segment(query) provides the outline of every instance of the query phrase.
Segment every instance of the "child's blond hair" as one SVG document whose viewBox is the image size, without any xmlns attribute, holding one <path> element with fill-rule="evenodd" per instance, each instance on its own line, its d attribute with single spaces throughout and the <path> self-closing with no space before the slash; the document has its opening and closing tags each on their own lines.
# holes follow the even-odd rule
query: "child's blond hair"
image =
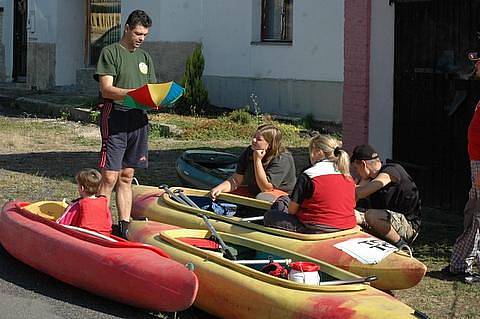
<svg viewBox="0 0 480 319">
<path fill-rule="evenodd" d="M 78 184 L 84 188 L 84 192 L 88 195 L 91 196 L 96 194 L 99 188 L 101 181 L 101 176 L 100 172 L 95 169 L 83 169 L 76 174 L 75 178 Z"/>
</svg>

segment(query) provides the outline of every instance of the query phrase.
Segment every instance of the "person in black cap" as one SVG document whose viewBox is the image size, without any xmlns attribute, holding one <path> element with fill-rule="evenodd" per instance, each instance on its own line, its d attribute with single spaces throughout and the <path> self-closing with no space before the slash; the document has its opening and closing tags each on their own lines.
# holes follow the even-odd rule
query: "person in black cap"
<svg viewBox="0 0 480 319">
<path fill-rule="evenodd" d="M 417 237 L 420 225 L 421 203 L 418 189 L 413 180 L 401 165 L 394 163 L 382 164 L 379 155 L 372 146 L 366 144 L 355 147 L 351 157 L 352 166 L 360 179 L 356 187 L 356 201 L 367 199 L 368 205 L 365 212 L 356 211 L 357 224 L 358 224 L 401 249 L 407 248 L 411 252 L 409 246 Z"/>
</svg>

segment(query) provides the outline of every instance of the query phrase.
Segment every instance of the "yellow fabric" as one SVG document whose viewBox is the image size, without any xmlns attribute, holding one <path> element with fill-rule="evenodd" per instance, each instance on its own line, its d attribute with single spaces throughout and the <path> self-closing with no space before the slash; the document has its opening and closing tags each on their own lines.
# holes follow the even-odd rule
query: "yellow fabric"
<svg viewBox="0 0 480 319">
<path fill-rule="evenodd" d="M 167 95 L 169 91 L 172 84 L 172 82 L 166 82 L 168 83 L 151 84 L 147 84 L 152 100 L 156 105 L 160 105 L 161 103 Z"/>
</svg>

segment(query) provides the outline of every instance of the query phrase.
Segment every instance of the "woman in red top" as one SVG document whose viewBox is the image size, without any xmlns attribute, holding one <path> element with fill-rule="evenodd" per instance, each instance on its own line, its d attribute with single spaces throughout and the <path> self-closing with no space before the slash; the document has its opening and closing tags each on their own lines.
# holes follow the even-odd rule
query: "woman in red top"
<svg viewBox="0 0 480 319">
<path fill-rule="evenodd" d="M 76 174 L 76 179 L 78 186 L 78 190 L 81 197 L 73 202 L 65 211 L 64 213 L 57 222 L 61 224 L 74 226 L 83 228 L 98 232 L 106 235 L 110 235 L 112 230 L 112 225 L 111 214 L 108 205 L 108 199 L 104 196 L 96 196 L 101 180 L 101 175 L 96 169 L 85 169 Z"/>
<path fill-rule="evenodd" d="M 332 232 L 356 227 L 356 221 L 354 213 L 355 201 L 355 184 L 349 172 L 350 163 L 348 154 L 339 147 L 339 142 L 334 138 L 328 135 L 318 135 L 311 139 L 309 148 L 311 167 L 307 169 L 297 178 L 297 182 L 290 198 L 282 196 L 272 205 L 272 209 L 265 214 L 264 222 L 265 226 L 280 228 L 292 231 L 308 233 L 317 233 Z"/>
</svg>

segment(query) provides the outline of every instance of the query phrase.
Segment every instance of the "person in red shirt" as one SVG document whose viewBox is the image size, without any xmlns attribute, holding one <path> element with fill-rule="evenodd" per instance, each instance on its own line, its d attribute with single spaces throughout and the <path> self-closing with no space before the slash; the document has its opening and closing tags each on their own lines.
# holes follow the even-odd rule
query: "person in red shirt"
<svg viewBox="0 0 480 319">
<path fill-rule="evenodd" d="M 468 142 L 468 152 L 470 160 L 471 176 L 471 187 L 469 193 L 469 197 L 464 209 L 464 232 L 457 238 L 453 248 L 450 263 L 442 271 L 444 274 L 461 278 L 467 283 L 480 283 L 480 186 L 480 101 L 476 107 L 472 118 L 469 125 L 467 138 Z M 475 264 L 478 271 L 476 274 L 473 269 Z M 475 68 L 479 69 L 479 63 L 478 61 Z"/>
<path fill-rule="evenodd" d="M 322 233 L 333 232 L 353 228 L 357 225 L 354 210 L 355 204 L 355 183 L 349 172 L 350 161 L 347 152 L 341 149 L 337 140 L 329 135 L 317 135 L 311 139 L 309 148 L 311 167 L 307 168 L 298 178 L 291 197 L 281 196 L 272 204 L 272 208 L 264 215 L 264 226 L 305 233 Z"/>
<path fill-rule="evenodd" d="M 101 175 L 96 169 L 86 169 L 77 173 L 76 178 L 79 193 L 81 197 L 75 200 L 67 208 L 64 213 L 57 221 L 60 224 L 75 226 L 98 232 L 107 236 L 111 234 L 112 226 L 111 214 L 108 205 L 107 197 L 101 195 L 97 196 L 96 194 L 99 188 L 101 181 Z"/>
</svg>

